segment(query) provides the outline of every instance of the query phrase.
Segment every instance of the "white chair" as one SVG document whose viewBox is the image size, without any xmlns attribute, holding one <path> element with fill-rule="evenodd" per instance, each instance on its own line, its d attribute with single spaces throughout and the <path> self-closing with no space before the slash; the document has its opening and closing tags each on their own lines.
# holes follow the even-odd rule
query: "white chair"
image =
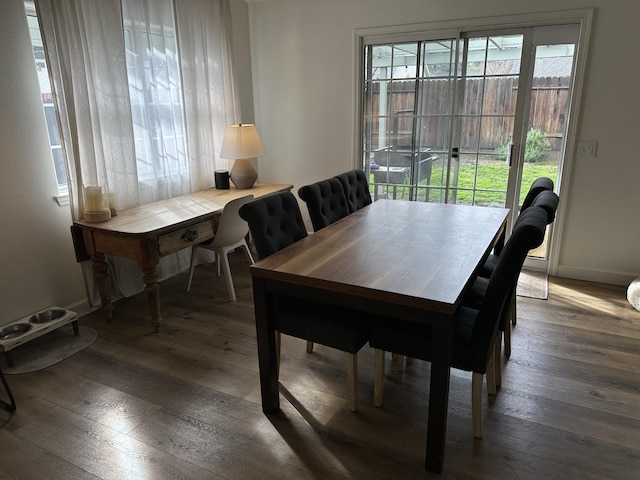
<svg viewBox="0 0 640 480">
<path fill-rule="evenodd" d="M 239 208 L 246 203 L 254 199 L 253 195 L 249 195 L 230 201 L 224 208 L 218 226 L 215 237 L 210 241 L 199 244 L 192 247 L 192 251 L 188 284 L 187 291 L 190 291 L 198 250 L 202 248 L 215 252 L 218 271 L 218 275 L 220 275 L 220 267 L 222 267 L 230 301 L 236 301 L 236 297 L 228 259 L 228 253 L 239 247 L 243 249 L 250 263 L 253 264 L 254 262 L 245 239 L 249 231 L 247 222 L 240 217 L 238 213 Z"/>
</svg>

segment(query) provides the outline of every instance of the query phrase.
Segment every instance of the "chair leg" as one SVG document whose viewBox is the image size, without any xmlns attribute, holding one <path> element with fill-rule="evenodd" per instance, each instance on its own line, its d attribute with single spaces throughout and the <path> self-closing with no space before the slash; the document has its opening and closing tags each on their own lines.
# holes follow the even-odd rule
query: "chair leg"
<svg viewBox="0 0 640 480">
<path fill-rule="evenodd" d="M 495 368 L 495 349 L 492 349 L 492 352 L 488 362 L 486 370 L 487 384 L 488 395 L 495 395 L 497 391 L 496 389 Z"/>
<path fill-rule="evenodd" d="M 252 255 L 248 245 L 245 240 L 241 245 L 241 249 L 242 248 L 249 263 L 252 265 L 255 263 Z"/>
<path fill-rule="evenodd" d="M 511 353 L 511 330 L 512 326 L 508 319 L 505 323 L 504 334 L 504 348 L 505 346 L 504 352 L 506 357 L 509 358 Z"/>
<path fill-rule="evenodd" d="M 311 353 L 313 352 L 314 342 L 310 341 L 307 341 L 306 344 L 306 349 L 307 353 Z"/>
<path fill-rule="evenodd" d="M 374 398 L 373 402 L 375 407 L 381 407 L 383 404 L 383 387 L 385 367 L 385 351 L 380 349 L 375 349 L 374 384 Z"/>
<path fill-rule="evenodd" d="M 495 344 L 494 358 L 495 384 L 497 388 L 500 388 L 501 384 L 501 346 L 500 339 L 498 339 Z"/>
<path fill-rule="evenodd" d="M 511 323 L 514 327 L 515 326 L 517 322 L 517 318 L 516 297 L 516 292 L 514 288 L 514 290 L 511 299 L 510 307 Z"/>
<path fill-rule="evenodd" d="M 353 412 L 357 411 L 358 398 L 357 387 L 358 382 L 357 369 L 357 354 L 347 353 L 347 375 L 348 401 L 350 410 Z"/>
<path fill-rule="evenodd" d="M 482 439 L 483 437 L 482 401 L 483 379 L 483 374 L 473 372 L 472 379 L 472 412 L 473 434 L 475 438 Z"/>
<path fill-rule="evenodd" d="M 229 262 L 228 257 L 228 251 L 224 249 L 216 250 L 216 255 L 218 259 L 218 265 L 222 267 L 229 298 L 229 300 L 233 302 L 236 301 L 236 296 L 234 288 L 233 281 L 231 274 Z"/>
<path fill-rule="evenodd" d="M 0 370 L 0 379 L 4 387 L 9 399 L 9 402 L 5 402 L 4 400 L 0 400 L 0 405 L 4 408 L 9 411 L 16 411 L 16 403 L 7 381 L 1 369 Z"/>
<path fill-rule="evenodd" d="M 187 288 L 187 292 L 190 292 L 195 265 L 195 262 L 197 254 L 198 247 L 197 246 L 192 246 L 190 269 Z"/>
</svg>

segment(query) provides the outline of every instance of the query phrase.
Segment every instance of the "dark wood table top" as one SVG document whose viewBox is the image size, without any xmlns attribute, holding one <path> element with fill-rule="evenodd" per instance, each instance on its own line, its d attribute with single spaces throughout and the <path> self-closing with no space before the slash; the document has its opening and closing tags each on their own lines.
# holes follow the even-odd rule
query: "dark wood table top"
<svg viewBox="0 0 640 480">
<path fill-rule="evenodd" d="M 388 200 L 380 200 L 256 263 L 251 270 L 254 277 L 283 281 L 327 291 L 373 299 L 452 315 L 460 304 L 462 295 L 481 261 L 489 252 L 499 233 L 508 213 L 508 209 Z"/>
</svg>

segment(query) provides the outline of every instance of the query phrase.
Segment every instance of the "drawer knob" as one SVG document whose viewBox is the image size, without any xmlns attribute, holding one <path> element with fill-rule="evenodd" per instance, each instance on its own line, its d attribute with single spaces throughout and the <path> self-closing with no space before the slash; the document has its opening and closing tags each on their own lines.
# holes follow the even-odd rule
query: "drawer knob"
<svg viewBox="0 0 640 480">
<path fill-rule="evenodd" d="M 189 243 L 192 242 L 198 238 L 199 234 L 197 230 L 194 230 L 188 229 L 182 234 L 181 239 L 184 241 Z"/>
</svg>

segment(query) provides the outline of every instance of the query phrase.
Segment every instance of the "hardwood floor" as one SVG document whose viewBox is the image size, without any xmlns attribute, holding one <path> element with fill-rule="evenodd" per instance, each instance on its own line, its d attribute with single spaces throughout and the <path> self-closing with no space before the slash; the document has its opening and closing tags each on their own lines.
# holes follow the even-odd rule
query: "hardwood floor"
<svg viewBox="0 0 640 480">
<path fill-rule="evenodd" d="M 113 320 L 108 324 L 99 312 L 83 317 L 79 323 L 98 329 L 99 337 L 91 347 L 44 371 L 7 377 L 19 406 L 13 414 L 0 409 L 0 478 L 41 479 L 307 479 L 542 478 L 621 479 L 636 478 L 640 467 L 640 316 L 626 301 L 624 288 L 551 277 L 548 301 L 518 297 L 518 323 L 513 332 L 511 359 L 503 359 L 503 385 L 496 397 L 484 398 L 485 439 L 474 441 L 471 425 L 471 374 L 452 370 L 445 465 L 441 476 L 424 472 L 429 365 L 418 360 L 403 369 L 387 355 L 384 407 L 372 407 L 374 352 L 366 346 L 359 355 L 359 411 L 351 414 L 346 403 L 346 373 L 343 353 L 317 345 L 309 355 L 302 340 L 283 337 L 281 373 L 281 413 L 267 416 L 261 411 L 250 277 L 244 256 L 233 254 L 231 260 L 238 302 L 228 303 L 223 277 L 215 277 L 213 266 L 197 266 L 191 293 L 186 293 L 186 272 L 161 283 L 163 326 L 155 335 L 147 318 L 148 306 L 144 294 L 116 302 Z"/>
</svg>

